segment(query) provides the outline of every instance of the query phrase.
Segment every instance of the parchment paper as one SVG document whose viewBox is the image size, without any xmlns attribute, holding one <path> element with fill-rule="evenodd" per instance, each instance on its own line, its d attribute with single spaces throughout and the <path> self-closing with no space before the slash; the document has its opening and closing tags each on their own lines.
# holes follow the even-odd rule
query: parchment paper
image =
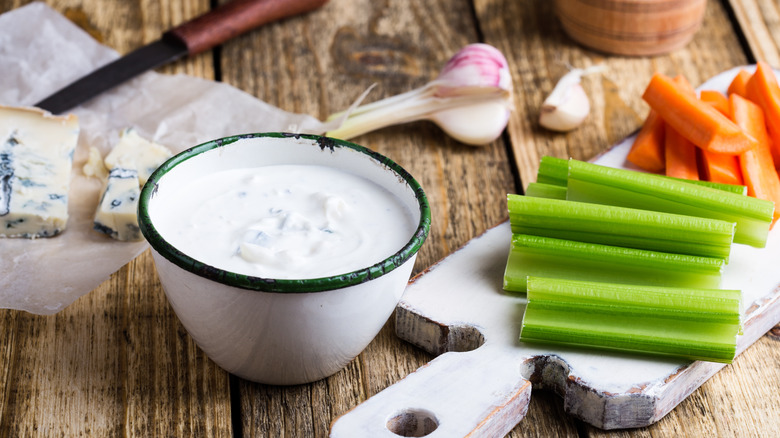
<svg viewBox="0 0 780 438">
<path fill-rule="evenodd" d="M 305 133 L 325 133 L 324 125 L 311 116 L 285 112 L 231 86 L 184 75 L 166 75 L 149 72 L 71 111 L 79 117 L 81 132 L 75 155 L 68 210 L 70 215 L 66 231 L 57 237 L 37 239 L 0 238 L 0 308 L 18 309 L 38 314 L 54 314 L 102 283 L 113 273 L 148 248 L 147 242 L 119 242 L 91 229 L 95 212 L 103 182 L 85 176 L 81 170 L 90 146 L 98 147 L 104 156 L 118 140 L 119 129 L 132 126 L 144 137 L 168 146 L 175 153 L 206 141 L 229 135 L 257 132 L 283 131 Z M 115 51 L 98 43 L 85 32 L 45 4 L 33 3 L 0 15 L 0 104 L 12 106 L 30 106 L 71 82 L 119 56 Z"/>
</svg>

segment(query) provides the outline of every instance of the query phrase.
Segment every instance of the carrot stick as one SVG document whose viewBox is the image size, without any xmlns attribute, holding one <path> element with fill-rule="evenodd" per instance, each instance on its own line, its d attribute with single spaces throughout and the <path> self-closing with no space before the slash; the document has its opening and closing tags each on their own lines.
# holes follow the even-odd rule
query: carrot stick
<svg viewBox="0 0 780 438">
<path fill-rule="evenodd" d="M 665 172 L 667 176 L 692 180 L 699 180 L 699 176 L 696 146 L 664 122 L 665 133 L 664 138 Z M 684 76 L 678 75 L 672 80 L 676 85 L 680 86 L 680 90 L 688 95 L 695 97 L 697 92 Z"/>
<path fill-rule="evenodd" d="M 628 161 L 643 169 L 651 172 L 660 173 L 665 170 L 665 123 L 655 110 L 650 109 L 648 115 L 637 136 L 627 157 Z M 677 83 L 684 86 L 693 96 L 696 92 L 684 76 L 679 75 L 673 79 Z"/>
<path fill-rule="evenodd" d="M 700 150 L 701 166 L 700 164 L 701 172 L 707 181 L 737 185 L 743 185 L 743 177 L 738 156 L 717 153 L 704 150 Z M 717 91 L 709 90 L 703 90 L 700 94 L 700 99 L 708 103 L 717 109 L 726 116 L 731 117 L 731 105 L 728 97 Z"/>
<path fill-rule="evenodd" d="M 658 173 L 663 172 L 665 167 L 664 154 L 664 133 L 665 129 L 663 120 L 655 111 L 651 109 L 630 150 L 627 156 L 627 160 L 637 166 L 650 172 Z"/>
<path fill-rule="evenodd" d="M 730 106 L 728 98 L 723 94 L 717 91 L 713 90 L 702 90 L 699 97 L 702 101 L 707 103 L 711 105 L 721 113 L 725 116 L 730 117 Z"/>
<path fill-rule="evenodd" d="M 737 185 L 743 185 L 743 177 L 738 156 L 722 154 L 701 150 L 702 156 L 702 168 L 704 177 L 707 181 Z M 744 154 L 756 149 L 757 148 L 753 148 Z"/>
<path fill-rule="evenodd" d="M 780 217 L 779 205 L 780 207 L 780 179 L 774 165 L 770 147 L 770 138 L 766 128 L 764 112 L 759 106 L 737 94 L 731 94 L 730 98 L 732 117 L 737 124 L 752 136 L 758 140 L 758 146 L 739 155 L 740 164 L 744 178 L 744 182 L 748 189 L 748 194 L 757 198 L 766 199 L 775 202 L 775 209 L 773 219 L 773 226 Z"/>
<path fill-rule="evenodd" d="M 747 97 L 761 107 L 764 113 L 766 122 L 770 136 L 773 141 L 771 148 L 772 155 L 775 162 L 780 164 L 780 87 L 772 69 L 765 61 L 759 61 L 755 72 L 747 83 Z"/>
<path fill-rule="evenodd" d="M 673 82 L 681 87 L 680 90 L 691 96 L 696 97 L 696 91 L 687 79 L 686 77 L 680 74 L 676 76 L 672 79 Z"/>
<path fill-rule="evenodd" d="M 741 69 L 732 81 L 727 90 L 727 94 L 737 94 L 743 97 L 747 97 L 747 83 L 751 76 L 751 73 L 744 69 Z"/>
<path fill-rule="evenodd" d="M 665 153 L 665 174 L 672 177 L 681 178 L 692 180 L 699 180 L 698 165 L 697 163 L 696 146 L 684 137 L 668 124 L 664 124 L 665 130 L 664 155 Z"/>
<path fill-rule="evenodd" d="M 756 140 L 745 134 L 735 123 L 712 107 L 686 92 L 683 86 L 674 83 L 671 79 L 664 75 L 655 73 L 643 95 L 643 99 L 663 118 L 665 122 L 681 135 L 702 149 L 725 154 L 737 155 L 755 146 Z"/>
</svg>

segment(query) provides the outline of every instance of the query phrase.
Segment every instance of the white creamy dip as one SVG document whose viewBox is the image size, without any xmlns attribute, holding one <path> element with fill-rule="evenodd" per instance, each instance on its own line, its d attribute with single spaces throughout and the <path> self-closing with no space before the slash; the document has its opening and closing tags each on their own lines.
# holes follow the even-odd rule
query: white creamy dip
<svg viewBox="0 0 780 438">
<path fill-rule="evenodd" d="M 395 195 L 367 179 L 329 167 L 312 165 L 276 165 L 224 171 L 205 176 L 191 183 L 178 196 L 170 197 L 175 204 L 169 208 L 177 213 L 158 223 L 157 228 L 169 243 L 195 259 L 215 267 L 242 274 L 275 279 L 297 279 L 316 278 L 348 273 L 380 262 L 400 250 L 411 238 L 416 226 L 411 213 Z"/>
</svg>

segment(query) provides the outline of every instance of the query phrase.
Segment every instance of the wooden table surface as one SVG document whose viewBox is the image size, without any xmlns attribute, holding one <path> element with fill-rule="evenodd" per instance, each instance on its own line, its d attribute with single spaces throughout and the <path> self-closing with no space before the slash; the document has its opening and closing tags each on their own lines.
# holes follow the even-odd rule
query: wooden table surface
<svg viewBox="0 0 780 438">
<path fill-rule="evenodd" d="M 636 58 L 607 56 L 578 46 L 563 34 L 550 1 L 530 0 L 332 0 L 322 10 L 273 24 L 232 41 L 217 49 L 160 69 L 166 73 L 183 73 L 228 83 L 282 109 L 323 117 L 342 109 L 371 84 L 380 84 L 370 98 L 393 95 L 422 85 L 436 75 L 446 60 L 463 45 L 480 40 L 498 47 L 508 58 L 515 88 L 515 109 L 505 135 L 486 147 L 468 147 L 449 138 L 432 124 L 422 122 L 386 129 L 355 139 L 404 165 L 422 184 L 432 204 L 432 232 L 418 256 L 415 272 L 419 272 L 495 224 L 507 219 L 505 193 L 522 193 L 543 155 L 588 159 L 636 130 L 649 109 L 639 97 L 654 71 L 684 75 L 695 85 L 726 69 L 763 59 L 780 68 L 780 8 L 776 0 L 709 0 L 702 30 L 687 47 L 664 56 Z M 183 329 L 167 302 L 148 251 L 112 275 L 108 281 L 54 316 L 38 316 L 19 311 L 0 310 L 0 436 L 174 436 L 311 437 L 327 436 L 331 421 L 431 360 L 431 356 L 396 338 L 391 320 L 366 350 L 335 376 L 307 385 L 282 388 L 255 384 L 227 374 L 207 358 Z M 776 327 L 656 424 L 642 429 L 604 432 L 567 416 L 556 394 L 534 392 L 528 414 L 508 436 L 780 436 L 780 327 Z M 215 7 L 215 0 L 46 0 L 101 42 L 123 53 L 157 38 L 163 30 Z M 539 106 L 567 66 L 607 65 L 608 73 L 584 80 L 594 108 L 585 125 L 568 134 L 554 134 L 540 129 L 536 121 Z M 27 0 L 0 0 L 0 12 L 22 6 Z"/>
</svg>

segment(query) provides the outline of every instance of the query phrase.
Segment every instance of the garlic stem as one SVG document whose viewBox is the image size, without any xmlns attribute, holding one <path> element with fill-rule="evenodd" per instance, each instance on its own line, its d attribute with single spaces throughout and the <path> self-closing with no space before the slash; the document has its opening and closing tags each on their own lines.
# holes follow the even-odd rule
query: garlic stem
<svg viewBox="0 0 780 438">
<path fill-rule="evenodd" d="M 405 99 L 392 105 L 381 105 L 370 111 L 357 111 L 349 116 L 338 129 L 328 132 L 327 136 L 349 139 L 384 127 L 421 120 L 431 120 L 435 114 L 442 111 L 463 110 L 475 105 L 487 103 L 497 104 L 506 110 L 506 104 L 502 96 L 492 95 L 467 95 L 450 98 L 441 98 L 425 95 Z"/>
<path fill-rule="evenodd" d="M 402 102 L 416 99 L 416 98 L 432 94 L 429 89 L 428 84 L 426 86 L 380 100 L 359 106 L 349 113 L 349 117 L 353 117 L 364 113 L 379 110 L 386 107 L 402 103 Z M 339 112 L 329 116 L 327 120 L 332 120 L 344 114 L 344 112 Z"/>
</svg>

